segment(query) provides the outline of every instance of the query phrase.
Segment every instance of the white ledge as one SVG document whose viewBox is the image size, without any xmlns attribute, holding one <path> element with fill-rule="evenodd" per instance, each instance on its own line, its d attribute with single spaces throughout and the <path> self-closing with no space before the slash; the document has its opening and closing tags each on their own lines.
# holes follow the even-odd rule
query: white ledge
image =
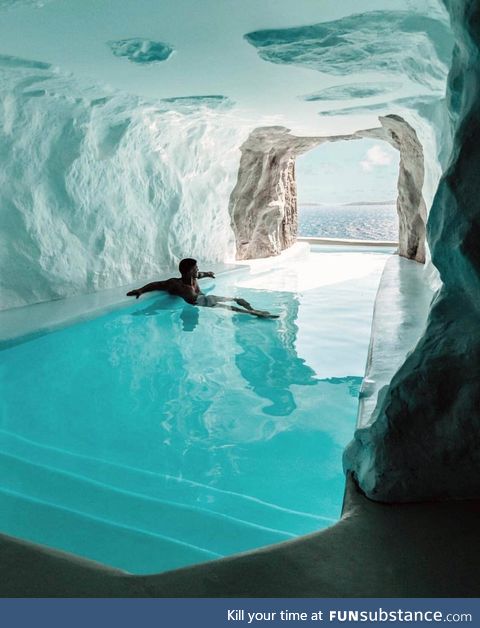
<svg viewBox="0 0 480 628">
<path fill-rule="evenodd" d="M 388 241 L 366 240 L 344 239 L 312 237 L 297 237 L 297 242 L 306 242 L 315 245 L 345 245 L 354 246 L 377 247 L 398 247 L 398 241 Z"/>
<path fill-rule="evenodd" d="M 426 280 L 424 264 L 398 256 L 392 256 L 387 260 L 380 282 L 375 302 L 370 343 L 365 375 L 360 392 L 357 428 L 364 428 L 375 422 L 375 411 L 379 398 L 405 360 L 406 356 L 412 351 L 424 331 L 432 298 L 434 293 Z"/>
<path fill-rule="evenodd" d="M 144 277 L 126 285 L 108 289 L 104 289 L 93 293 L 72 295 L 67 297 L 0 311 L 0 350 L 16 343 L 20 339 L 27 339 L 44 334 L 74 323 L 90 319 L 112 310 L 128 306 L 133 303 L 132 299 L 126 296 L 127 291 L 150 282 L 158 280 L 158 277 Z M 214 272 L 216 276 L 234 272 L 244 272 L 248 274 L 249 268 L 245 264 L 209 263 L 207 269 Z M 177 276 L 178 272 L 171 268 L 166 268 L 159 276 Z"/>
</svg>

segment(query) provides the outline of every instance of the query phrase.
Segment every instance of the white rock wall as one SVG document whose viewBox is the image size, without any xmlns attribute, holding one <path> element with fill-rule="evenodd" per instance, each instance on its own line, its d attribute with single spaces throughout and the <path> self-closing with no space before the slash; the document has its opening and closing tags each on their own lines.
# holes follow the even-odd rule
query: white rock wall
<svg viewBox="0 0 480 628">
<path fill-rule="evenodd" d="M 194 256 L 204 263 L 233 259 L 235 251 L 227 200 L 234 185 L 240 156 L 238 148 L 250 131 L 221 104 L 214 112 L 209 103 L 151 104 L 130 96 L 85 85 L 43 63 L 4 56 L 0 58 L 0 308 L 8 308 L 123 284 L 137 279 L 154 277 L 167 266 L 175 266 L 181 257 Z"/>
</svg>

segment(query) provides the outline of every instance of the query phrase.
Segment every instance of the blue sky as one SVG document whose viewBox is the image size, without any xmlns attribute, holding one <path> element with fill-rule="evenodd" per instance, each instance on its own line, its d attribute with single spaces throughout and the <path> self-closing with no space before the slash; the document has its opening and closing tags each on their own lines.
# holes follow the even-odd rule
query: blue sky
<svg viewBox="0 0 480 628">
<path fill-rule="evenodd" d="M 375 140 L 357 140 L 351 141 L 330 142 L 322 145 L 297 158 L 296 163 L 296 172 L 298 201 L 300 206 L 304 203 L 339 204 L 353 202 L 380 201 L 395 200 L 397 196 L 396 184 L 397 185 L 399 162 L 399 153 L 386 142 Z"/>
</svg>

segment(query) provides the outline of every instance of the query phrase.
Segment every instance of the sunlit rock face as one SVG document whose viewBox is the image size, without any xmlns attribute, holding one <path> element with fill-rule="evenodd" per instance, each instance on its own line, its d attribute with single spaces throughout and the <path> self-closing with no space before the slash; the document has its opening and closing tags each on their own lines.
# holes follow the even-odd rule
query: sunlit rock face
<svg viewBox="0 0 480 628">
<path fill-rule="evenodd" d="M 386 132 L 387 139 L 400 153 L 397 209 L 399 220 L 399 254 L 410 259 L 420 262 L 425 262 L 425 230 L 427 215 L 426 205 L 422 193 L 424 178 L 424 156 L 422 148 L 414 129 L 400 117 L 392 116 L 380 117 L 380 121 Z"/>
<path fill-rule="evenodd" d="M 480 180 L 478 176 L 480 157 L 480 7 L 476 0 L 448 3 L 457 40 L 448 87 L 448 98 L 453 124 L 453 150 L 450 163 L 441 181 L 428 221 L 428 231 L 433 261 L 439 270 L 444 284 L 433 305 L 425 334 L 382 395 L 374 414 L 375 422 L 370 428 L 357 431 L 345 457 L 346 467 L 353 471 L 362 488 L 370 498 L 383 501 L 407 501 L 437 498 L 477 498 L 480 494 L 480 348 L 479 324 L 480 316 L 480 261 L 478 244 L 480 235 Z"/>
<path fill-rule="evenodd" d="M 262 127 L 254 130 L 241 148 L 242 155 L 236 185 L 230 198 L 230 212 L 236 243 L 237 259 L 253 259 L 277 255 L 295 242 L 297 235 L 297 202 L 295 172 L 295 158 L 309 150 L 326 142 L 360 139 L 363 134 L 325 137 L 297 137 L 283 127 Z M 376 129 L 379 133 L 383 136 L 383 129 Z"/>
<path fill-rule="evenodd" d="M 402 256 L 423 263 L 425 262 L 425 238 L 427 211 L 423 193 L 424 178 L 425 172 L 423 150 L 415 131 L 404 119 L 397 115 L 379 117 L 382 128 L 363 131 L 358 134 L 364 137 L 373 137 L 385 140 L 400 152 L 399 176 L 397 186 L 398 191 L 397 206 L 397 212 L 399 220 L 399 242 L 398 253 Z"/>
<path fill-rule="evenodd" d="M 230 211 L 237 249 L 237 259 L 249 259 L 276 255 L 295 242 L 297 234 L 297 203 L 295 177 L 295 157 L 322 142 L 321 138 L 301 138 L 291 135 L 286 128 L 278 127 L 266 127 L 255 130 L 241 148 L 242 154 L 237 182 L 230 199 Z"/>
<path fill-rule="evenodd" d="M 178 104 L 150 103 L 129 95 L 81 84 L 41 62 L 25 60 L 3 55 L 0 59 L 0 91 L 3 105 L 0 109 L 0 205 L 2 218 L 0 226 L 1 307 L 11 307 L 114 286 L 164 273 L 166 267 L 174 268 L 180 258 L 190 255 L 204 260 L 221 261 L 234 257 L 234 239 L 228 212 L 228 199 L 235 180 L 239 157 L 238 147 L 246 132 L 217 107 L 216 115 L 212 117 L 210 100 L 204 106 L 200 98 Z M 212 152 L 223 155 L 221 160 L 203 160 L 200 147 L 205 141 Z"/>
</svg>

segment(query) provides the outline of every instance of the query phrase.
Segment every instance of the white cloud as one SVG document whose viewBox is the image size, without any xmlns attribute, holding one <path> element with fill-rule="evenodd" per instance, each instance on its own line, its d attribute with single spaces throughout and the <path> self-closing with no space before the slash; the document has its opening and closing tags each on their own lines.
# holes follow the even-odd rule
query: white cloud
<svg viewBox="0 0 480 628">
<path fill-rule="evenodd" d="M 366 153 L 363 160 L 359 163 L 363 171 L 370 172 L 374 167 L 381 166 L 386 166 L 390 165 L 392 161 L 392 157 L 381 146 L 376 144 L 369 149 Z"/>
</svg>

